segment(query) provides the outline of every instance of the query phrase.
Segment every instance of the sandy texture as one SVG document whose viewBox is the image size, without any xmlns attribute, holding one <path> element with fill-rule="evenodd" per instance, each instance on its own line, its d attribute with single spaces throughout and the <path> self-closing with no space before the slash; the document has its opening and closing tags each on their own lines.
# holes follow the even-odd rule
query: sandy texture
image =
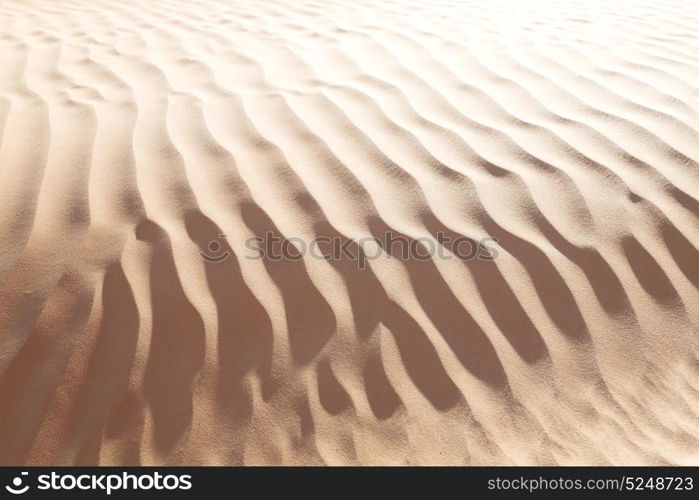
<svg viewBox="0 0 699 500">
<path fill-rule="evenodd" d="M 699 464 L 699 251 L 699 4 L 691 1 L 352 1 L 134 1 L 2 0 L 0 14 L 0 464 Z M 413 240 L 448 235 L 498 239 L 496 260 L 377 258 L 361 270 L 354 261 L 305 257 L 301 260 L 249 259 L 246 238 L 271 234 L 308 240 L 321 236 L 358 239 L 388 232 Z M 216 254 L 230 256 L 216 263 L 201 258 L 217 240 Z"/>
</svg>

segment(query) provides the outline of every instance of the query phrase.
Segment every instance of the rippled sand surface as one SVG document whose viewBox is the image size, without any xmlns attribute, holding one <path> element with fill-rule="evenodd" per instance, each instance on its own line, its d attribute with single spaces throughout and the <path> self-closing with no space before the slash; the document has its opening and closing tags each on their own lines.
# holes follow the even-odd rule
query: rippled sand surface
<svg viewBox="0 0 699 500">
<path fill-rule="evenodd" d="M 435 1 L 3 0 L 0 7 L 0 464 L 699 464 L 699 26 L 699 3 L 688 1 Z M 409 242 L 441 241 L 444 236 L 496 241 L 494 259 L 454 259 L 454 245 L 438 243 L 440 256 L 403 259 L 389 246 L 360 247 L 379 255 L 362 266 L 349 259 L 250 259 L 249 239 L 276 237 L 283 243 L 328 238 L 364 241 L 387 233 Z"/>
</svg>

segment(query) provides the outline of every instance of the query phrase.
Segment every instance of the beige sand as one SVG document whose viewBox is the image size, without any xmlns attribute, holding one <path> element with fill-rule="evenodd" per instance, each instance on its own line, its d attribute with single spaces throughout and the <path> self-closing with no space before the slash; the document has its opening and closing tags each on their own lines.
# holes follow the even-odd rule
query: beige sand
<svg viewBox="0 0 699 500">
<path fill-rule="evenodd" d="M 667 0 L 506 1 L 320 0 L 235 1 L 3 0 L 0 13 L 0 464 L 699 464 L 699 250 L 699 3 Z M 360 270 L 355 262 L 305 258 L 297 262 L 247 259 L 246 239 L 271 232 L 285 238 L 377 236 L 387 231 L 413 240 L 443 234 L 499 238 L 496 260 L 378 258 Z M 216 240 L 227 259 L 211 263 L 199 256 Z"/>
</svg>

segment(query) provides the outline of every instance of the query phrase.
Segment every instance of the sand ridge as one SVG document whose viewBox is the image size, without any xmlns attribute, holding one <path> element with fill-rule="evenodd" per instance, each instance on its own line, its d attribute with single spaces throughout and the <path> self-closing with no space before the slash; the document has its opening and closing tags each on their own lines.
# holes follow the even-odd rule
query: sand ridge
<svg viewBox="0 0 699 500">
<path fill-rule="evenodd" d="M 696 464 L 699 459 L 699 105 L 699 5 L 674 0 L 543 2 L 357 1 L 225 1 L 5 0 L 0 12 L 0 464 Z M 249 239 L 381 238 L 388 233 L 411 242 L 421 239 L 497 238 L 496 259 L 371 259 L 363 269 L 345 259 L 250 259 Z M 208 261 L 213 241 L 221 262 Z"/>
</svg>

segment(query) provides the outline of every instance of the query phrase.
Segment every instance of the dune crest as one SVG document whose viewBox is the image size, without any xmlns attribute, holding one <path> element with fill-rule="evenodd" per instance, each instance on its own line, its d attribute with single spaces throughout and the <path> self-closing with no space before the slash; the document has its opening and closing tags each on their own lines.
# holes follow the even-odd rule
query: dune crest
<svg viewBox="0 0 699 500">
<path fill-rule="evenodd" d="M 549 2 L 351 1 L 5 0 L 0 9 L 0 464 L 72 465 L 249 464 L 696 464 L 699 460 L 699 54 L 699 7 L 672 0 Z M 314 240 L 324 255 L 339 240 L 357 260 L 293 253 Z M 386 234 L 416 251 L 435 242 L 430 258 L 402 257 L 400 244 L 385 243 Z M 270 250 L 292 252 L 281 259 L 268 258 Z M 269 252 L 259 259 L 251 248 Z"/>
</svg>

